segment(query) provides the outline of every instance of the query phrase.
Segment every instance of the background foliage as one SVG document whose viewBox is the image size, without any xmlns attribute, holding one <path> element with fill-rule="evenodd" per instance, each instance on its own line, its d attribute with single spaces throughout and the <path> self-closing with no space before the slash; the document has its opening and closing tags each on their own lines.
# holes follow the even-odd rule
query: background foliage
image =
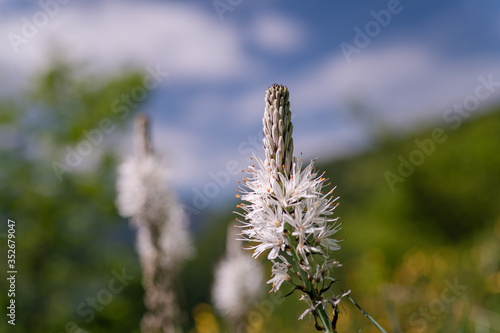
<svg viewBox="0 0 500 333">
<path fill-rule="evenodd" d="M 403 135 L 385 132 L 368 151 L 353 157 L 329 162 L 320 159 L 327 176 L 336 185 L 341 204 L 336 211 L 344 222 L 340 237 L 345 237 L 341 250 L 334 254 L 345 266 L 333 274 L 339 278 L 337 291 L 351 289 L 354 299 L 391 332 L 477 332 L 500 331 L 500 157 L 500 109 L 490 109 L 471 119 L 455 130 L 438 124 Z M 120 119 L 112 112 L 112 104 L 122 94 L 141 84 L 141 73 L 130 71 L 119 77 L 82 77 L 73 66 L 57 62 L 49 72 L 40 74 L 33 87 L 21 97 L 3 97 L 0 103 L 0 187 L 0 216 L 4 222 L 9 218 L 16 221 L 17 266 L 18 276 L 16 295 L 17 317 L 15 328 L 9 327 L 9 332 L 77 332 L 75 325 L 88 332 L 137 332 L 143 310 L 139 263 L 133 248 L 133 235 L 125 220 L 119 217 L 114 207 L 115 194 L 115 169 L 120 157 L 114 148 L 126 134 L 122 131 L 130 122 L 134 110 L 124 119 Z M 214 266 L 224 253 L 226 224 L 232 221 L 235 201 L 222 210 L 207 215 L 196 235 L 198 256 L 186 265 L 180 290 L 184 297 L 184 309 L 190 315 L 184 324 L 187 332 L 222 332 L 225 328 L 223 321 L 210 305 L 210 291 Z M 314 330 L 307 319 L 298 323 L 297 318 L 303 310 L 303 304 L 291 300 L 299 297 L 294 295 L 269 307 L 270 296 L 265 293 L 248 319 L 248 332 L 309 332 Z M 67 146 L 74 147 L 85 137 L 83 133 L 95 128 L 103 118 L 110 118 L 116 127 L 74 171 L 65 173 L 60 183 L 51 164 L 64 161 Z M 447 136 L 413 173 L 391 191 L 384 176 L 387 171 L 397 173 L 400 155 L 406 158 L 417 148 L 414 139 L 428 139 L 436 126 L 442 127 Z M 87 317 L 77 313 L 77 307 L 107 287 L 114 270 L 123 270 L 135 278 L 88 322 Z M 345 312 L 340 316 L 339 332 L 377 331 L 354 306 L 345 302 Z M 456 281 L 467 288 L 451 302 L 439 302 L 448 282 Z M 7 305 L 6 293 L 1 292 L 0 304 Z M 6 320 L 0 320 L 0 331 L 7 331 Z M 6 241 L 0 237 L 2 252 L 6 252 Z M 6 268 L 6 257 L 0 257 L 1 266 Z M 7 285 L 2 277 L 2 290 Z"/>
</svg>

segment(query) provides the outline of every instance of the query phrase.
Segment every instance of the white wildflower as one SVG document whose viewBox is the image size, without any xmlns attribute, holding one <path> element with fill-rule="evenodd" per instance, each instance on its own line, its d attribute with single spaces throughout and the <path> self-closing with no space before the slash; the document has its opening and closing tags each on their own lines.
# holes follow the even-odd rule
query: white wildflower
<svg viewBox="0 0 500 333">
<path fill-rule="evenodd" d="M 215 306 L 220 312 L 225 317 L 232 323 L 240 319 L 247 313 L 254 302 L 259 297 L 263 280 L 263 274 L 261 266 L 257 261 L 253 260 L 244 254 L 234 236 L 233 228 L 232 226 L 228 232 L 228 244 L 225 257 L 216 267 L 212 294 Z"/>
<path fill-rule="evenodd" d="M 298 319 L 301 320 L 309 313 L 311 314 L 312 313 L 315 311 L 315 307 L 312 302 L 310 298 L 307 294 L 303 294 L 300 299 L 306 303 L 308 307 L 299 317 Z"/>
<path fill-rule="evenodd" d="M 288 281 L 292 281 L 292 277 L 288 274 L 288 270 L 290 265 L 286 262 L 281 262 L 273 261 L 272 273 L 273 277 L 268 282 L 267 280 L 267 284 L 272 284 L 272 291 L 278 291 L 283 282 Z"/>
<path fill-rule="evenodd" d="M 149 137 L 145 116 L 139 115 L 136 121 L 135 135 L 136 151 L 134 156 L 129 156 L 118 168 L 117 190 L 118 194 L 116 202 L 119 213 L 124 217 L 130 217 L 133 225 L 137 228 L 141 225 L 147 226 L 150 230 L 154 226 L 162 251 L 161 259 L 165 264 L 178 265 L 193 254 L 193 250 L 187 227 L 187 218 L 182 208 L 179 204 L 173 193 L 168 191 L 168 175 L 165 167 L 159 158 L 153 154 L 148 141 L 144 139 Z"/>
<path fill-rule="evenodd" d="M 310 312 L 320 321 L 324 330 L 331 333 L 334 328 L 336 320 L 329 321 L 325 306 L 331 304 L 334 308 L 335 319 L 337 312 L 335 306 L 339 303 L 332 302 L 323 294 L 328 291 L 331 285 L 325 285 L 326 279 L 335 282 L 328 274 L 331 268 L 340 266 L 338 262 L 329 258 L 331 251 L 340 249 L 339 240 L 333 237 L 341 228 L 338 218 L 333 217 L 333 211 L 337 206 L 336 202 L 338 198 L 331 196 L 335 188 L 323 194 L 324 188 L 330 184 L 323 174 L 318 172 L 312 160 L 304 169 L 301 161 L 293 155 L 293 147 L 291 115 L 288 89 L 280 85 L 274 85 L 267 90 L 265 100 L 266 104 L 263 122 L 265 161 L 255 156 L 251 158 L 254 162 L 248 169 L 249 176 L 243 180 L 244 186 L 238 189 L 240 198 L 244 202 L 236 207 L 243 209 L 241 223 L 243 228 L 240 234 L 240 240 L 247 241 L 251 244 L 248 249 L 253 250 L 253 258 L 269 250 L 267 258 L 273 262 L 272 277 L 268 282 L 272 285 L 272 291 L 278 291 L 284 282 L 290 282 L 305 293 L 302 298 L 309 305 L 301 318 Z M 295 283 L 291 277 L 301 280 Z"/>
<path fill-rule="evenodd" d="M 330 302 L 335 306 L 337 306 L 339 304 L 343 297 L 344 297 L 350 294 L 351 292 L 351 290 L 346 291 L 348 292 L 344 292 L 340 295 L 332 297 L 331 301 Z"/>
<path fill-rule="evenodd" d="M 167 190 L 167 175 L 160 159 L 153 154 L 150 143 L 148 121 L 145 115 L 137 115 L 135 122 L 135 134 L 134 141 L 136 148 L 134 156 L 128 157 L 118 169 L 117 190 L 118 194 L 116 202 L 119 213 L 125 217 L 129 217 L 132 225 L 137 231 L 136 248 L 139 255 L 143 272 L 143 283 L 145 291 L 145 305 L 148 310 L 144 316 L 141 325 L 143 331 L 157 331 L 174 332 L 179 313 L 176 305 L 175 286 L 175 280 L 184 260 L 192 254 L 193 250 L 187 226 L 187 221 L 184 211 L 173 194 Z"/>
<path fill-rule="evenodd" d="M 330 218 L 337 205 L 333 203 L 339 198 L 330 198 L 331 191 L 324 195 L 320 193 L 327 180 L 315 170 L 313 161 L 303 171 L 301 162 L 295 160 L 291 168 L 291 172 L 295 177 L 281 177 L 281 183 L 265 181 L 272 178 L 272 173 L 259 158 L 255 157 L 258 167 L 251 166 L 248 170 L 250 174 L 245 183 L 247 188 L 240 188 L 240 198 L 250 204 L 239 205 L 244 211 L 245 220 L 241 222 L 245 228 L 241 233 L 242 239 L 257 243 L 249 248 L 254 250 L 254 257 L 258 256 L 263 252 L 269 249 L 268 260 L 274 260 L 280 253 L 284 254 L 288 244 L 287 233 L 291 232 L 297 241 L 297 250 L 306 264 L 308 264 L 308 255 L 316 253 L 324 253 L 330 250 L 340 250 L 339 240 L 330 237 L 341 229 L 337 218 Z M 282 189 L 293 189 L 291 193 Z M 309 188 L 302 183 L 312 184 Z"/>
<path fill-rule="evenodd" d="M 138 156 L 128 156 L 123 163 L 119 166 L 117 187 L 118 195 L 116 203 L 120 214 L 125 217 L 131 217 L 143 219 L 157 223 L 167 218 L 168 206 L 176 205 L 171 195 L 167 190 L 167 175 L 160 159 L 153 155 Z"/>
</svg>

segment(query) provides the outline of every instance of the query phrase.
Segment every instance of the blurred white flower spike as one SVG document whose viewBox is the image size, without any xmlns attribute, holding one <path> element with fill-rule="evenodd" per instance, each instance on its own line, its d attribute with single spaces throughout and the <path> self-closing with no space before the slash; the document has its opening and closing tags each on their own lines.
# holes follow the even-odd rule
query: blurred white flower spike
<svg viewBox="0 0 500 333">
<path fill-rule="evenodd" d="M 218 264 L 215 270 L 214 283 L 212 291 L 212 297 L 216 308 L 224 317 L 230 326 L 232 332 L 237 332 L 242 330 L 245 321 L 243 319 L 249 312 L 255 301 L 257 301 L 262 291 L 263 275 L 263 271 L 260 263 L 248 257 L 240 247 L 241 243 L 236 240 L 236 229 L 232 223 L 228 229 L 227 236 L 226 255 Z"/>
<path fill-rule="evenodd" d="M 236 206 L 244 211 L 237 213 L 245 219 L 240 221 L 243 227 L 239 240 L 250 241 L 254 259 L 269 249 L 267 259 L 273 262 L 272 279 L 267 282 L 273 285 L 271 291 L 278 291 L 284 282 L 291 282 L 296 290 L 301 290 L 304 294 L 302 298 L 310 305 L 304 314 L 309 313 L 314 317 L 317 329 L 334 333 L 338 315 L 337 306 L 341 298 L 330 291 L 330 287 L 336 280 L 330 277 L 330 268 L 342 266 L 337 261 L 330 258 L 330 252 L 340 248 L 338 239 L 331 237 L 341 229 L 341 224 L 333 214 L 338 197 L 331 197 L 334 188 L 323 195 L 323 187 L 331 185 L 323 174 L 318 172 L 312 160 L 304 169 L 299 158 L 293 156 L 292 127 L 288 87 L 275 84 L 267 90 L 265 100 L 266 104 L 263 122 L 265 160 L 255 157 L 251 158 L 254 162 L 248 169 L 249 177 L 244 179 L 237 195 L 244 202 Z"/>
<path fill-rule="evenodd" d="M 147 116 L 140 114 L 135 117 L 134 136 L 135 154 L 129 157 L 119 166 L 118 173 L 117 188 L 118 196 L 116 202 L 119 214 L 130 219 L 131 224 L 137 231 L 136 248 L 140 258 L 143 275 L 143 284 L 145 291 L 145 303 L 147 310 L 141 322 L 142 332 L 178 332 L 180 314 L 174 287 L 183 262 L 193 254 L 192 242 L 188 230 L 187 219 L 174 194 L 168 191 L 167 182 L 167 173 L 159 158 L 154 155 L 150 139 L 149 124 Z"/>
</svg>

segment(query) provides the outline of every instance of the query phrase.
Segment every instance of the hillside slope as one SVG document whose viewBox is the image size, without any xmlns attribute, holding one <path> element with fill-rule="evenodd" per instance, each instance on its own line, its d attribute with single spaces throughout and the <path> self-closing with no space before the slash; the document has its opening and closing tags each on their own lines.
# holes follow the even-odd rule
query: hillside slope
<svg viewBox="0 0 500 333">
<path fill-rule="evenodd" d="M 341 250 L 334 254 L 345 266 L 334 275 L 340 277 L 339 287 L 353 290 L 353 294 L 372 314 L 392 331 L 398 331 L 398 325 L 408 332 L 424 329 L 418 310 L 420 305 L 427 305 L 443 288 L 443 282 L 460 276 L 474 292 L 468 308 L 500 308 L 500 301 L 493 296 L 500 291 L 500 268 L 498 259 L 500 234 L 500 112 L 494 110 L 463 123 L 457 128 L 438 126 L 416 132 L 403 139 L 387 138 L 372 150 L 351 158 L 328 162 L 319 166 L 337 187 L 334 193 L 340 197 L 340 205 L 336 211 L 344 223 L 339 237 L 345 238 Z M 215 264 L 223 254 L 226 225 L 233 217 L 233 204 L 224 211 L 210 219 L 207 229 L 199 240 L 199 258 L 188 267 L 185 283 L 189 286 L 188 301 L 190 306 L 203 302 L 210 302 L 209 290 Z M 280 331 L 279 327 L 298 329 L 296 319 L 302 308 L 295 302 L 286 300 L 266 319 L 264 332 Z M 456 328 L 459 322 L 468 326 L 469 314 L 455 302 L 443 309 L 435 321 L 425 320 L 425 328 L 438 332 Z M 344 325 L 370 333 L 373 329 L 360 313 L 350 307 L 349 315 L 341 319 L 339 326 Z M 309 327 L 306 320 L 298 324 Z"/>
</svg>

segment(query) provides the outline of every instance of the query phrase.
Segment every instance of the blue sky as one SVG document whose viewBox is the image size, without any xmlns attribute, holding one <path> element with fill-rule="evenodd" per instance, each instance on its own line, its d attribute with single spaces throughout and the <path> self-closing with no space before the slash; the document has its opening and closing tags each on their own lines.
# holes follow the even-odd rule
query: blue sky
<svg viewBox="0 0 500 333">
<path fill-rule="evenodd" d="M 500 3 L 496 1 L 431 1 L 427 0 L 379 1 L 275 1 L 231 0 L 231 9 L 219 16 L 212 1 L 82 1 L 54 0 L 38 1 L 0 0 L 0 76 L 4 81 L 0 93 L 21 90 L 34 73 L 47 66 L 54 44 L 58 46 L 69 60 L 89 63 L 88 72 L 114 73 L 131 64 L 141 69 L 159 67 L 170 74 L 160 86 L 150 91 L 150 101 L 141 108 L 152 117 L 155 145 L 171 171 L 173 185 L 188 205 L 192 205 L 195 192 L 214 182 L 209 174 L 221 174 L 234 159 L 243 168 L 247 163 L 251 138 L 261 141 L 261 118 L 263 113 L 265 89 L 273 83 L 286 84 L 290 90 L 296 152 L 303 152 L 307 158 L 327 159 L 359 151 L 370 144 L 370 135 L 365 124 L 353 115 L 350 105 L 354 102 L 364 105 L 372 118 L 395 130 L 409 129 L 424 122 L 441 121 L 447 109 L 471 95 L 478 84 L 478 77 L 492 75 L 493 81 L 500 81 Z M 369 42 L 347 60 L 340 47 L 342 42 L 355 46 L 356 26 L 365 33 L 367 25 L 373 29 Z M 209 200 L 208 208 L 232 197 L 239 176 L 230 175 L 230 183 L 219 186 L 219 193 Z M 38 31 L 17 46 L 12 43 L 13 34 L 21 36 L 26 19 L 33 24 L 38 14 Z M 387 13 L 388 7 L 394 10 L 385 27 L 375 21 L 372 11 Z M 480 104 L 485 107 L 498 101 L 500 88 Z M 124 138 L 120 149 L 125 153 L 130 143 Z"/>
</svg>

